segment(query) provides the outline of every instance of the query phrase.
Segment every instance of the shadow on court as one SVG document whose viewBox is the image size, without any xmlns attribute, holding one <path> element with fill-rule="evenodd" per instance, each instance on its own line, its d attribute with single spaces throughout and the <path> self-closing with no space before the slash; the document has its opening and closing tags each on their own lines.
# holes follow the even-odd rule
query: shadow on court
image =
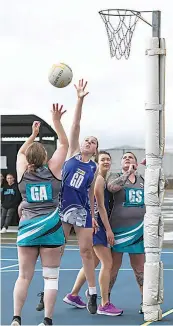
<svg viewBox="0 0 173 326">
<path fill-rule="evenodd" d="M 56 304 L 53 321 L 55 325 L 141 325 L 144 323 L 143 319 L 143 315 L 139 315 L 138 311 L 140 303 L 140 296 L 133 272 L 130 266 L 128 256 L 124 255 L 123 267 L 119 273 L 117 281 L 112 293 L 112 302 L 120 308 L 123 308 L 124 312 L 123 316 L 111 317 L 113 316 L 90 315 L 86 309 L 78 309 L 65 304 L 62 300 L 65 295 L 70 291 L 75 280 L 78 270 L 81 266 L 81 261 L 77 247 L 67 247 L 62 260 L 61 267 L 58 298 Z M 1 254 L 1 313 L 1 325 L 10 325 L 13 312 L 13 296 L 12 298 L 13 289 L 18 273 L 17 251 L 15 246 L 2 245 Z M 43 282 L 40 262 L 38 260 L 36 267 L 36 271 L 30 287 L 27 299 L 22 314 L 22 325 L 37 325 L 43 320 L 43 312 L 37 312 L 35 309 L 39 299 L 36 294 L 43 290 Z M 164 302 L 162 306 L 163 313 L 173 308 L 173 251 L 170 249 L 164 249 L 164 253 L 162 255 L 162 260 L 164 264 Z M 161 322 L 153 323 L 153 325 L 173 325 L 173 313 L 163 318 Z M 82 289 L 80 294 L 85 301 L 85 296 L 86 284 Z M 96 271 L 97 275 L 98 277 L 98 271 Z"/>
</svg>

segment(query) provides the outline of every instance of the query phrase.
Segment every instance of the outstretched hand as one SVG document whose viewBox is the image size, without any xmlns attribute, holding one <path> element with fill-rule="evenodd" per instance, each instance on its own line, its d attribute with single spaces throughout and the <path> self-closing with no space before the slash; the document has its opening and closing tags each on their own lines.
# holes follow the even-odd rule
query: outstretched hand
<svg viewBox="0 0 173 326">
<path fill-rule="evenodd" d="M 89 91 L 88 93 L 85 89 L 87 85 L 87 81 L 85 82 L 84 82 L 83 78 L 81 81 L 80 79 L 78 85 L 74 85 L 77 91 L 77 94 L 78 98 L 83 99 L 87 94 L 88 96 Z"/>
<path fill-rule="evenodd" d="M 32 134 L 35 138 L 39 133 L 39 131 L 41 123 L 38 121 L 34 121 L 32 127 Z"/>
<path fill-rule="evenodd" d="M 67 110 L 63 110 L 63 105 L 62 105 L 59 107 L 58 103 L 54 104 L 53 104 L 51 112 L 52 112 L 52 117 L 53 121 L 60 121 L 62 116 L 66 111 Z"/>
</svg>

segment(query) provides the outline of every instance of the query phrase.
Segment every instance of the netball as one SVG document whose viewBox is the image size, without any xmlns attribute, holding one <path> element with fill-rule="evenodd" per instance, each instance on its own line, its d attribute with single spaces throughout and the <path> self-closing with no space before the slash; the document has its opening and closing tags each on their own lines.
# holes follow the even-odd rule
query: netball
<svg viewBox="0 0 173 326">
<path fill-rule="evenodd" d="M 73 76 L 73 73 L 71 68 L 67 65 L 63 63 L 57 63 L 59 64 L 54 64 L 51 68 L 48 76 L 49 82 L 55 87 L 59 88 L 63 88 L 69 85 L 72 80 Z"/>
</svg>

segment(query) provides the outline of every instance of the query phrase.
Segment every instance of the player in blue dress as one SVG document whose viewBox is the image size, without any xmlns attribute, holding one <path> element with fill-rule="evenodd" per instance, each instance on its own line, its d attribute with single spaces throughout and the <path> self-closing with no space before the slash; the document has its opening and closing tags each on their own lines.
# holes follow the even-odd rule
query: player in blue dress
<svg viewBox="0 0 173 326">
<path fill-rule="evenodd" d="M 69 142 L 69 149 L 68 158 L 63 167 L 62 174 L 61 208 L 61 217 L 66 240 L 68 239 L 72 226 L 73 226 L 77 235 L 79 244 L 80 252 L 89 290 L 88 295 L 87 309 L 91 314 L 95 314 L 97 310 L 97 299 L 95 277 L 95 269 L 92 248 L 92 241 L 93 227 L 95 228 L 97 224 L 94 218 L 94 188 L 97 166 L 93 159 L 97 153 L 98 149 L 98 142 L 97 137 L 91 136 L 86 137 L 80 146 L 79 142 L 80 128 L 80 124 L 82 112 L 82 108 L 84 99 L 88 93 L 86 89 L 87 82 L 80 80 L 78 86 L 75 86 L 77 91 L 77 103 L 72 124 Z"/>
<path fill-rule="evenodd" d="M 45 316 L 44 321 L 39 325 L 52 325 L 52 317 L 58 289 L 59 270 L 61 255 L 61 246 L 65 244 L 65 239 L 61 220 L 58 212 L 59 194 L 61 186 L 61 170 L 67 154 L 68 148 L 68 140 L 60 120 L 63 113 L 62 107 L 58 108 L 58 105 L 53 105 L 52 114 L 53 123 L 58 136 L 60 145 L 47 163 L 47 152 L 42 144 L 34 141 L 39 133 L 40 122 L 34 122 L 32 128 L 32 134 L 20 148 L 17 157 L 17 177 L 22 198 L 21 213 L 21 217 L 18 231 L 17 244 L 19 263 L 19 275 L 14 288 L 14 314 L 11 326 L 16 326 L 21 325 L 21 312 L 27 296 L 28 288 L 33 277 L 36 263 L 40 254 L 43 270 L 44 286 L 44 294 Z"/>
<path fill-rule="evenodd" d="M 98 314 L 115 316 L 120 315 L 124 312 L 120 309 L 116 308 L 113 304 L 109 302 L 109 291 L 110 277 L 112 266 L 112 259 L 111 250 L 110 246 L 114 246 L 114 235 L 111 229 L 109 222 L 109 218 L 111 207 L 111 195 L 107 189 L 106 184 L 106 177 L 111 165 L 111 159 L 110 154 L 104 151 L 100 151 L 98 157 L 98 162 L 99 168 L 98 175 L 96 179 L 94 193 L 95 193 L 96 205 L 95 216 L 97 220 L 98 226 L 98 230 L 93 236 L 93 252 L 95 263 L 95 268 L 101 261 L 101 269 L 99 275 L 99 281 L 101 296 L 102 297 L 101 302 L 97 310 Z M 86 306 L 84 302 L 81 299 L 78 294 L 82 286 L 86 280 L 84 269 L 83 267 L 79 273 L 71 293 L 67 294 L 64 299 L 63 299 L 65 303 L 75 306 L 79 308 L 85 308 Z M 88 291 L 87 289 L 86 295 L 88 295 Z"/>
<path fill-rule="evenodd" d="M 80 249 L 80 253 L 88 283 L 89 291 L 87 308 L 90 313 L 95 314 L 97 310 L 97 299 L 95 279 L 95 269 L 92 251 L 92 241 L 93 227 L 97 227 L 97 223 L 94 218 L 94 188 L 97 166 L 94 160 L 98 150 L 98 141 L 96 137 L 92 136 L 86 137 L 80 146 L 79 142 L 80 128 L 80 124 L 82 113 L 82 108 L 84 100 L 88 93 L 86 90 L 87 83 L 80 79 L 78 86 L 74 85 L 77 91 L 77 103 L 72 124 L 69 141 L 69 150 L 68 157 L 62 168 L 61 206 L 60 211 L 61 218 L 66 240 L 67 240 L 73 226 L 77 235 Z M 44 293 L 40 292 L 41 298 L 36 310 L 40 310 L 44 309 Z"/>
</svg>

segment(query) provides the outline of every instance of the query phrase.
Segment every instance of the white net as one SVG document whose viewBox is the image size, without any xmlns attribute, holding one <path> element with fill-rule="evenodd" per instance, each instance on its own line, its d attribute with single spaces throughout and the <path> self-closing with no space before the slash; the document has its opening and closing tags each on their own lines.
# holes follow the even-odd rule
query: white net
<svg viewBox="0 0 173 326">
<path fill-rule="evenodd" d="M 131 47 L 131 43 L 134 30 L 135 30 L 136 24 L 141 15 L 141 13 L 136 11 L 124 9 L 125 10 L 115 9 L 107 9 L 109 10 L 104 10 L 99 12 L 105 24 L 109 42 L 110 52 L 111 57 L 115 57 L 120 60 L 124 55 L 125 59 L 129 58 Z"/>
</svg>

